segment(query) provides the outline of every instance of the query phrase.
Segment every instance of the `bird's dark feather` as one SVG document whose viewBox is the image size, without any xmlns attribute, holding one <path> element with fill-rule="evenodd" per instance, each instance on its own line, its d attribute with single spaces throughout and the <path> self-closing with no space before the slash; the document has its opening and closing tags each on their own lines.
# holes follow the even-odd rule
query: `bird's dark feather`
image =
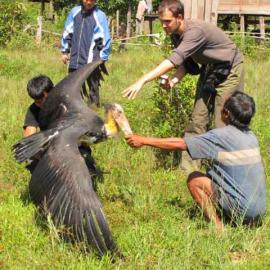
<svg viewBox="0 0 270 270">
<path fill-rule="evenodd" d="M 117 248 L 109 229 L 106 219 L 102 210 L 100 201 L 94 191 L 91 176 L 85 162 L 78 149 L 78 143 L 81 136 L 85 134 L 90 134 L 99 138 L 104 137 L 104 123 L 102 119 L 86 106 L 82 99 L 80 92 L 82 84 L 86 79 L 101 63 L 100 61 L 88 65 L 77 71 L 72 73 L 59 83 L 55 87 L 50 93 L 41 111 L 41 127 L 45 130 L 28 138 L 26 138 L 15 144 L 13 149 L 16 159 L 21 162 L 35 154 L 46 144 L 46 150 L 34 171 L 29 186 L 29 190 L 33 202 L 50 213 L 53 221 L 56 226 L 63 225 L 69 230 L 74 240 L 83 241 L 88 245 L 94 248 L 99 255 L 103 255 L 109 251 L 113 253 L 118 253 Z M 50 135 L 57 134 L 53 137 Z"/>
</svg>

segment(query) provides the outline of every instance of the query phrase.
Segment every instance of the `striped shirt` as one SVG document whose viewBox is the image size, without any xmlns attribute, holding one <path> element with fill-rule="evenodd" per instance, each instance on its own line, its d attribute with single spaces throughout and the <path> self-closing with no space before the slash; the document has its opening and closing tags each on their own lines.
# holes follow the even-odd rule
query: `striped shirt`
<svg viewBox="0 0 270 270">
<path fill-rule="evenodd" d="M 263 214 L 266 210 L 266 205 L 267 197 L 266 192 L 265 175 L 257 139 L 252 131 L 242 131 L 233 126 L 229 125 L 225 127 L 214 129 L 204 134 L 192 137 L 185 138 L 190 156 L 194 159 L 211 159 L 213 162 L 213 167 L 207 172 L 213 184 L 219 195 L 218 201 L 222 208 L 229 212 L 234 211 L 238 216 L 242 216 L 246 218 L 255 218 Z"/>
</svg>

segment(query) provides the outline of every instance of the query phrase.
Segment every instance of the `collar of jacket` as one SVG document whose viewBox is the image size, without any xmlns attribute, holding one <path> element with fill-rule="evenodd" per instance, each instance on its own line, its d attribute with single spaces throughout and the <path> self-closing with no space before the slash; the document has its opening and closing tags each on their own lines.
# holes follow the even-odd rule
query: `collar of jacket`
<svg viewBox="0 0 270 270">
<path fill-rule="evenodd" d="M 96 8 L 96 5 L 94 5 L 91 9 L 87 10 L 84 8 L 83 4 L 81 4 L 81 8 L 82 6 L 81 11 L 82 15 L 87 16 L 87 15 L 91 15 Z"/>
</svg>

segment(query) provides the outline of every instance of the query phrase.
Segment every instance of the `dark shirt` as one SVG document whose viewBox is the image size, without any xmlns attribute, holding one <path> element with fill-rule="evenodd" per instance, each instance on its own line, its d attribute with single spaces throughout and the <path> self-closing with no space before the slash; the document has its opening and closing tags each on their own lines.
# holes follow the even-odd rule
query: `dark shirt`
<svg viewBox="0 0 270 270">
<path fill-rule="evenodd" d="M 23 127 L 24 129 L 29 126 L 35 127 L 38 128 L 39 126 L 39 121 L 38 121 L 41 108 L 39 107 L 34 103 L 32 103 L 29 107 L 26 114 L 24 123 Z"/>
<path fill-rule="evenodd" d="M 26 114 L 24 123 L 23 127 L 24 129 L 29 126 L 39 128 L 39 117 L 41 109 L 42 108 L 38 107 L 35 103 L 32 103 L 29 107 Z M 91 155 L 91 149 L 88 145 L 87 147 L 84 145 L 79 145 L 79 150 L 81 154 L 85 160 L 87 166 L 92 176 L 93 175 L 99 175 L 100 178 L 102 176 L 102 172 L 100 172 L 97 168 L 94 160 Z M 34 158 L 30 160 L 33 161 L 27 165 L 26 167 L 32 174 L 40 159 Z"/>
</svg>

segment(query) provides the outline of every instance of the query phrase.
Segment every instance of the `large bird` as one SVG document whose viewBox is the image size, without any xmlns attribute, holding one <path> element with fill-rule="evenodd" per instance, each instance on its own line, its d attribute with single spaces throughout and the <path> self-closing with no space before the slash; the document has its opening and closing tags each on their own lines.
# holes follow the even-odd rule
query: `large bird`
<svg viewBox="0 0 270 270">
<path fill-rule="evenodd" d="M 80 140 L 83 136 L 93 143 L 98 142 L 112 136 L 120 125 L 125 133 L 132 133 L 121 106 L 117 104 L 111 104 L 106 107 L 107 117 L 107 124 L 84 103 L 81 94 L 82 85 L 91 73 L 97 69 L 101 72 L 102 62 L 97 61 L 82 68 L 70 74 L 59 83 L 55 87 L 50 93 L 40 113 L 40 125 L 42 131 L 20 141 L 13 146 L 14 155 L 18 162 L 23 162 L 42 152 L 40 161 L 33 172 L 29 185 L 30 196 L 34 203 L 51 215 L 53 221 L 56 226 L 64 226 L 73 240 L 85 242 L 90 247 L 94 248 L 101 257 L 104 253 L 120 254 L 111 234 L 99 199 L 94 190 L 91 176 L 85 162 L 78 149 Z"/>
</svg>

